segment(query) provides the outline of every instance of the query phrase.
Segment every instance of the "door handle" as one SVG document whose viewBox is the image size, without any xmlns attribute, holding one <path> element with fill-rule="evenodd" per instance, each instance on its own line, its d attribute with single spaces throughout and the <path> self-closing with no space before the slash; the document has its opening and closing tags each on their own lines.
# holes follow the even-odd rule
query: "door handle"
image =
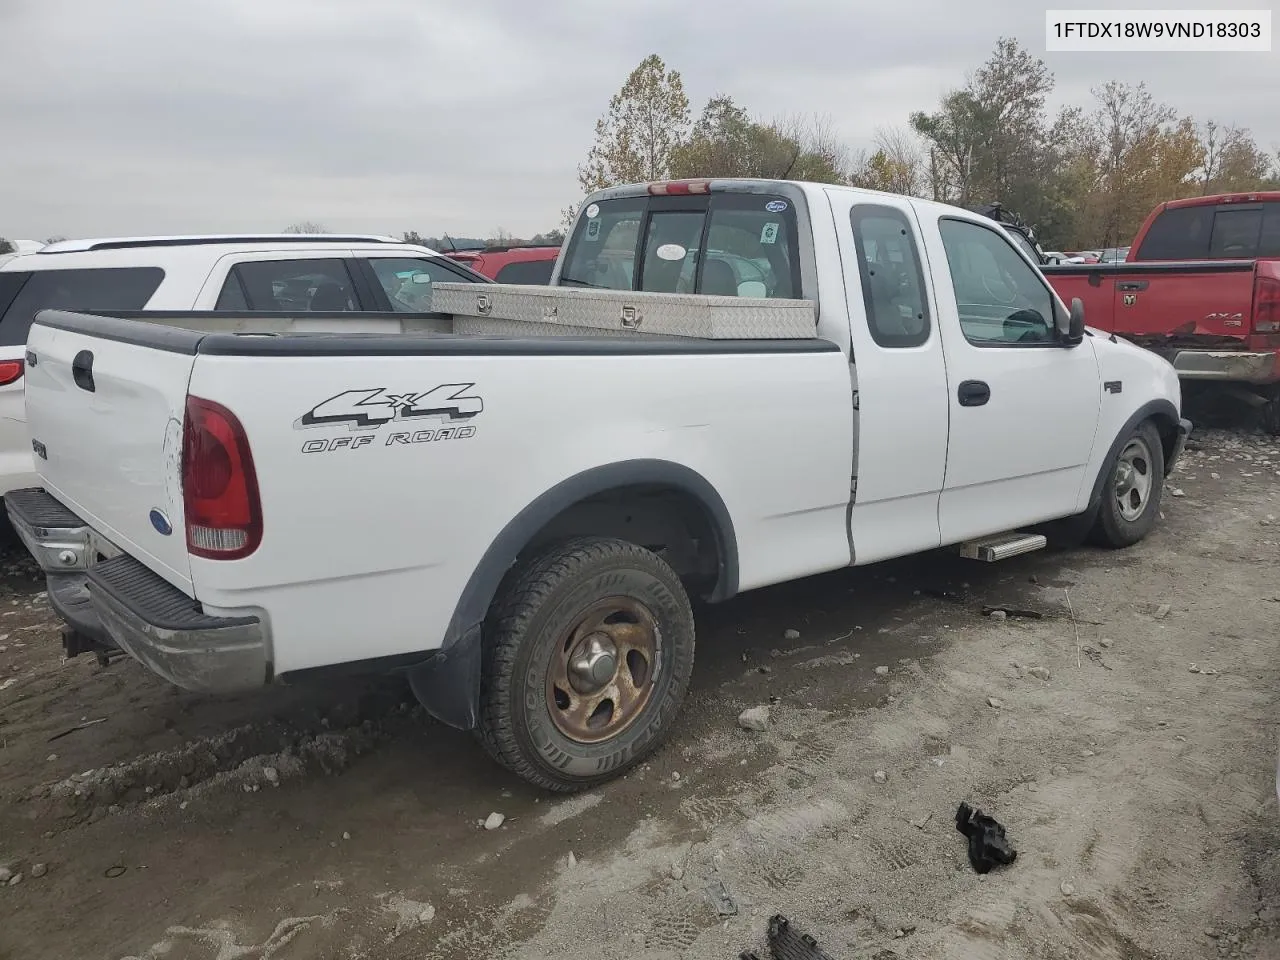
<svg viewBox="0 0 1280 960">
<path fill-rule="evenodd" d="M 1118 282 L 1116 286 L 1119 291 L 1137 292 L 1147 289 L 1150 281 L 1142 280 L 1137 281 L 1126 281 Z"/>
<path fill-rule="evenodd" d="M 94 356 L 92 352 L 87 350 L 82 350 L 75 355 L 72 364 L 72 370 L 73 380 L 78 387 L 89 392 L 95 392 L 96 389 L 93 376 L 92 367 Z"/>
<path fill-rule="evenodd" d="M 958 401 L 961 406 L 970 407 L 980 406 L 986 404 L 990 398 L 991 393 L 989 385 L 983 381 L 969 380 L 961 383 L 958 388 Z"/>
</svg>

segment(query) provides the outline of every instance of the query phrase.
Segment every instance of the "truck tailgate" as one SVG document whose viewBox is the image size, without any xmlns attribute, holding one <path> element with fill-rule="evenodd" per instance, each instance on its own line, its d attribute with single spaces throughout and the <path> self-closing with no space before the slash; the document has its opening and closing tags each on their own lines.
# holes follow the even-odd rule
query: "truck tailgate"
<svg viewBox="0 0 1280 960">
<path fill-rule="evenodd" d="M 37 469 L 45 489 L 114 544 L 190 595 L 191 575 L 184 529 L 180 469 L 186 393 L 195 357 L 196 334 L 170 329 L 143 338 L 135 334 L 154 325 L 133 321 L 95 318 L 94 333 L 82 332 L 75 316 L 51 311 L 40 314 L 27 339 L 27 415 Z M 170 340 L 172 349 L 150 345 Z M 191 349 L 178 349 L 187 338 Z"/>
<path fill-rule="evenodd" d="M 1173 337 L 1198 337 L 1214 342 L 1240 340 L 1242 344 L 1253 332 L 1250 320 L 1254 295 L 1256 261 L 1219 261 L 1151 262 L 1047 267 L 1043 273 L 1066 303 L 1076 296 L 1084 301 L 1086 324 L 1142 342 Z"/>
</svg>

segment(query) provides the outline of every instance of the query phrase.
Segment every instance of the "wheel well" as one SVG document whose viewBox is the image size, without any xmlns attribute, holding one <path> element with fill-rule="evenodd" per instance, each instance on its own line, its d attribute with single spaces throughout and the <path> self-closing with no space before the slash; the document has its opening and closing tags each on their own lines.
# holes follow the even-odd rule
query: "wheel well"
<svg viewBox="0 0 1280 960">
<path fill-rule="evenodd" d="M 526 542 L 517 559 L 521 560 L 552 542 L 582 535 L 606 536 L 632 542 L 661 556 L 678 574 L 692 593 L 712 593 L 727 559 L 722 536 L 708 509 L 695 495 L 679 487 L 657 483 L 647 483 L 617 487 L 584 498 L 566 507 L 548 521 Z"/>
<path fill-rule="evenodd" d="M 1157 431 L 1160 438 L 1166 474 L 1172 465 L 1171 461 L 1174 453 L 1178 435 L 1178 423 L 1175 419 L 1164 413 L 1156 413 L 1150 419 Z"/>
</svg>

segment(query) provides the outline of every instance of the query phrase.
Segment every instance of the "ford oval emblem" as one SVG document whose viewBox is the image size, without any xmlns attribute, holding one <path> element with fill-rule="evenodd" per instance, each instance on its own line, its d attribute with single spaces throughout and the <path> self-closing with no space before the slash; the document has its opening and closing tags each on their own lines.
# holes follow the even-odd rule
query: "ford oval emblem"
<svg viewBox="0 0 1280 960">
<path fill-rule="evenodd" d="M 779 200 L 772 200 L 765 205 L 766 212 L 775 213 L 780 213 L 786 210 L 788 205 L 785 201 Z"/>
<path fill-rule="evenodd" d="M 172 525 L 166 515 L 161 511 L 157 509 L 151 509 L 149 516 L 150 522 L 156 531 L 165 536 L 171 535 L 173 531 Z"/>
</svg>

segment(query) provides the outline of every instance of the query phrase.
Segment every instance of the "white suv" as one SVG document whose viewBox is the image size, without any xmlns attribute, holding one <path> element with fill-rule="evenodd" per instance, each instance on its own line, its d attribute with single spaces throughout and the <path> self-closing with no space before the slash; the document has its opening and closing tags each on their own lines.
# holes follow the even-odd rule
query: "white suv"
<svg viewBox="0 0 1280 960">
<path fill-rule="evenodd" d="M 26 336 L 36 312 L 46 309 L 133 311 L 216 311 L 223 314 L 272 313 L 308 319 L 290 321 L 291 329 L 341 330 L 344 313 L 416 314 L 429 313 L 432 282 L 491 282 L 487 278 L 427 248 L 375 235 L 289 235 L 157 237 L 63 241 L 0 260 L 0 493 L 37 484 L 25 419 L 23 384 Z"/>
</svg>

